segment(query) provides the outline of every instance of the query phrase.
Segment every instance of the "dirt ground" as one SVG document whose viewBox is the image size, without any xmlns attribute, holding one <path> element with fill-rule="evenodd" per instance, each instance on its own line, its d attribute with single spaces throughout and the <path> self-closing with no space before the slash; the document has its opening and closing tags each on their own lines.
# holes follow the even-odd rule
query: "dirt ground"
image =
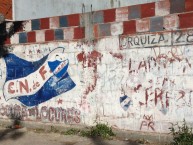
<svg viewBox="0 0 193 145">
<path fill-rule="evenodd" d="M 59 133 L 49 132 L 47 132 L 39 130 L 23 128 L 19 129 L 15 129 L 0 127 L 0 144 L 3 145 L 143 145 L 165 145 L 163 144 L 158 143 L 154 143 L 144 140 L 131 140 L 125 139 L 125 140 L 114 137 L 113 139 L 109 140 L 105 140 L 98 138 L 93 138 L 83 137 L 76 135 L 63 135 Z"/>
</svg>

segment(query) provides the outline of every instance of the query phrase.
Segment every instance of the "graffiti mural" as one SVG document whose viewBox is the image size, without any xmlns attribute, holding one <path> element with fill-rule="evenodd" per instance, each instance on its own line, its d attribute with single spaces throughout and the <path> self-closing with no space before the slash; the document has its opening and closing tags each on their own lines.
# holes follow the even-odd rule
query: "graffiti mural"
<svg viewBox="0 0 193 145">
<path fill-rule="evenodd" d="M 181 46 L 176 44 L 178 39 L 181 40 L 185 38 L 190 41 L 190 33 L 175 33 L 169 32 L 165 34 L 160 33 L 153 35 L 148 34 L 125 36 L 121 41 L 119 37 L 102 39 L 94 44 L 90 44 L 81 42 L 54 42 L 46 44 L 20 45 L 13 46 L 13 50 L 4 58 L 0 60 L 0 118 L 8 118 L 12 115 L 21 116 L 24 121 L 52 122 L 74 124 L 79 123 L 87 125 L 92 125 L 94 120 L 106 122 L 115 127 L 121 129 L 152 132 L 167 132 L 171 121 L 180 121 L 184 118 L 191 121 L 193 114 L 193 101 L 192 96 L 193 88 L 192 77 L 193 71 L 192 67 L 193 61 L 193 45 Z M 56 46 L 65 46 L 65 49 Z"/>
<path fill-rule="evenodd" d="M 75 84 L 67 72 L 69 64 L 69 61 L 64 52 L 65 48 L 59 47 L 50 52 L 50 53 L 37 61 L 27 61 L 11 53 L 10 53 L 4 58 L 6 65 L 7 69 L 6 74 L 6 79 L 3 90 L 5 100 L 7 101 L 11 99 L 16 99 L 26 106 L 34 106 L 39 104 L 59 95 L 68 91 L 74 88 Z"/>
<path fill-rule="evenodd" d="M 71 108 L 53 107 L 41 106 L 43 107 L 38 108 L 37 106 L 29 108 L 20 105 L 14 104 L 9 105 L 1 104 L 0 107 L 0 115 L 3 116 L 15 118 L 20 118 L 25 121 L 26 120 L 44 121 L 49 122 L 58 122 L 70 124 L 75 124 L 80 123 L 81 119 L 81 115 L 80 117 L 81 111 L 73 107 Z"/>
<path fill-rule="evenodd" d="M 154 126 L 153 116 L 151 115 L 152 116 L 146 115 L 143 116 L 143 121 L 141 123 L 140 129 L 141 131 L 143 127 L 145 127 L 149 130 L 150 129 L 154 131 L 155 131 Z"/>
</svg>

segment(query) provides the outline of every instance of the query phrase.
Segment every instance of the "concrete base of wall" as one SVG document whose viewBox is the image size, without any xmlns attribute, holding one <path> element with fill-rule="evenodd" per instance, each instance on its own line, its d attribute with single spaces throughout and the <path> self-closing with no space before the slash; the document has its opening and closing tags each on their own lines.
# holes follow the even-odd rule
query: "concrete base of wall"
<svg viewBox="0 0 193 145">
<path fill-rule="evenodd" d="M 158 133 L 143 132 L 131 131 L 121 130 L 117 129 L 113 129 L 113 132 L 115 132 L 117 138 L 121 140 L 138 140 L 143 139 L 148 141 L 151 142 L 168 143 L 172 141 L 172 137 L 170 134 Z M 41 129 L 47 131 L 51 130 L 53 126 L 55 130 L 61 131 L 66 131 L 71 128 L 74 128 L 84 130 L 89 129 L 89 126 L 79 125 L 65 125 L 49 123 L 34 122 L 30 121 L 24 121 L 26 122 L 21 122 L 22 126 L 25 127 L 29 129 Z M 0 126 L 6 127 L 14 125 L 13 124 L 13 120 L 6 119 L 0 119 Z"/>
</svg>

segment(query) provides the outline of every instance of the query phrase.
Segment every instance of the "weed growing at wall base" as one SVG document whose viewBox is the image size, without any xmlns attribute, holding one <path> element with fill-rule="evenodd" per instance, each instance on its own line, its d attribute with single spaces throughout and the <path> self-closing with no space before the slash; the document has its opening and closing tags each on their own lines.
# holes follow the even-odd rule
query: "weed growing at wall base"
<svg viewBox="0 0 193 145">
<path fill-rule="evenodd" d="M 66 135 L 76 135 L 80 134 L 81 131 L 79 129 L 71 128 L 66 131 L 61 132 L 61 134 Z"/>
<path fill-rule="evenodd" d="M 71 128 L 66 131 L 61 132 L 61 134 L 66 135 L 79 135 L 85 137 L 100 137 L 104 139 L 111 139 L 114 135 L 115 137 L 115 135 L 112 130 L 111 127 L 110 128 L 107 124 L 97 123 L 97 125 L 90 128 L 91 129 L 84 130 L 86 129 L 82 130 L 73 128 Z"/>
<path fill-rule="evenodd" d="M 170 133 L 172 134 L 173 138 L 173 143 L 172 141 L 171 145 L 193 145 L 193 137 L 192 128 L 188 127 L 188 126 L 185 120 L 184 120 L 182 125 L 177 124 L 179 123 L 175 124 L 172 124 L 172 127 L 168 128 L 170 129 Z"/>
<path fill-rule="evenodd" d="M 92 128 L 88 131 L 81 131 L 81 135 L 83 136 L 92 137 L 100 137 L 104 139 L 109 139 L 114 136 L 115 136 L 115 135 L 112 130 L 113 129 L 106 124 L 98 123 L 97 124 L 97 125 L 93 127 L 90 127 Z"/>
</svg>

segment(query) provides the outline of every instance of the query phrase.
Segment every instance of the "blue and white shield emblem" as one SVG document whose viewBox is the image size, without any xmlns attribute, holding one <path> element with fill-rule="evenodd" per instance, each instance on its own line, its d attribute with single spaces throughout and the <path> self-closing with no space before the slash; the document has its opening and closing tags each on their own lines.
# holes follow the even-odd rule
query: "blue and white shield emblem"
<svg viewBox="0 0 193 145">
<path fill-rule="evenodd" d="M 123 111 L 127 111 L 129 107 L 132 103 L 132 102 L 131 98 L 126 95 L 122 96 L 124 97 L 120 97 L 120 103 L 121 107 L 125 110 Z"/>
</svg>

